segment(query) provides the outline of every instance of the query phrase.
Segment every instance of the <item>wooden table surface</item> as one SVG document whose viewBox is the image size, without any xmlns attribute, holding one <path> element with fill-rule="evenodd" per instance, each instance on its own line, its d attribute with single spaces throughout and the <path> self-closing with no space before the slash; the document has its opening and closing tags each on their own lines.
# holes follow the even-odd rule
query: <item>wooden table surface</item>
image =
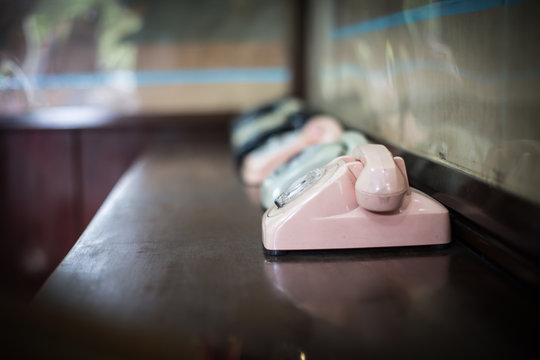
<svg viewBox="0 0 540 360">
<path fill-rule="evenodd" d="M 536 347 L 540 326 L 537 297 L 455 239 L 452 245 L 443 249 L 428 248 L 291 254 L 281 257 L 265 257 L 261 243 L 261 209 L 250 197 L 256 189 L 249 191 L 239 181 L 226 142 L 207 140 L 157 146 L 147 153 L 123 176 L 77 243 L 39 292 L 29 309 L 23 323 L 32 330 L 34 344 L 41 353 L 72 357 L 92 357 L 260 358 L 303 358 L 437 357 L 450 358 L 479 356 L 508 357 L 530 354 Z"/>
</svg>

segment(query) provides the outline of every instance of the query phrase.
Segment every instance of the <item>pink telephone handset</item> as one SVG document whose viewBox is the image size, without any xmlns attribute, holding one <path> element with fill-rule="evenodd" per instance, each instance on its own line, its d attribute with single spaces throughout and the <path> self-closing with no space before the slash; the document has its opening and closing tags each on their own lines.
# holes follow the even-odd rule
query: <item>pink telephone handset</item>
<svg viewBox="0 0 540 360">
<path fill-rule="evenodd" d="M 359 205 L 368 210 L 379 212 L 392 211 L 399 208 L 406 193 L 409 193 L 409 188 L 405 166 L 403 159 L 399 157 L 393 158 L 387 148 L 382 145 L 373 145 L 362 147 L 357 147 L 353 152 L 353 157 L 361 162 L 364 168 L 359 174 L 355 184 L 356 198 Z"/>
<path fill-rule="evenodd" d="M 263 216 L 263 245 L 269 251 L 291 250 L 364 248 L 444 244 L 450 242 L 450 228 L 448 211 L 445 207 L 427 195 L 409 186 L 404 160 L 399 157 L 392 157 L 391 153 L 382 145 L 368 144 L 357 147 L 351 156 L 344 156 L 337 158 L 321 169 L 316 169 L 294 183 L 276 199 L 275 204 Z"/>
<path fill-rule="evenodd" d="M 259 185 L 280 165 L 301 152 L 308 146 L 316 144 L 333 142 L 337 140 L 343 131 L 342 127 L 337 120 L 331 117 L 323 115 L 318 115 L 309 120 L 300 131 L 291 131 L 280 135 L 268 140 L 265 144 L 250 153 L 245 158 L 241 170 L 241 175 L 244 182 L 248 185 Z"/>
</svg>

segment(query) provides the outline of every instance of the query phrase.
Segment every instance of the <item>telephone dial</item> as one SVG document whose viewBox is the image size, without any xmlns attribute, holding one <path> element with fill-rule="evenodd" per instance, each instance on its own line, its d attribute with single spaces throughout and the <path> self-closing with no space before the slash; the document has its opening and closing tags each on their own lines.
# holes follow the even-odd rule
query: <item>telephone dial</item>
<svg viewBox="0 0 540 360">
<path fill-rule="evenodd" d="M 312 170 L 324 166 L 332 160 L 338 157 L 351 153 L 358 145 L 367 144 L 368 142 L 364 135 L 356 131 L 349 130 L 342 133 L 338 140 L 334 142 L 325 144 L 318 144 L 310 146 L 304 150 L 297 156 L 290 159 L 285 163 L 281 165 L 269 176 L 262 183 L 260 192 L 261 204 L 264 209 L 268 209 L 273 204 L 275 199 L 297 179 Z"/>
<path fill-rule="evenodd" d="M 264 248 L 273 253 L 292 250 L 367 248 L 445 244 L 450 242 L 450 223 L 447 209 L 429 196 L 409 186 L 404 160 L 399 157 L 394 157 L 384 145 L 367 144 L 356 147 L 351 156 L 343 156 L 335 159 L 322 168 L 315 169 L 296 181 L 275 200 L 275 204 L 264 213 L 262 223 Z"/>
</svg>

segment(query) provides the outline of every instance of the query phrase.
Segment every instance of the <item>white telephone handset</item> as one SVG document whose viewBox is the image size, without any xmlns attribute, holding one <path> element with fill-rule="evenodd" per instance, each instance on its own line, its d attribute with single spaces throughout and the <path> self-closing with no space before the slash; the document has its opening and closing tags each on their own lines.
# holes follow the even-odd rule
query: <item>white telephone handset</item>
<svg viewBox="0 0 540 360">
<path fill-rule="evenodd" d="M 410 193 L 405 164 L 401 157 L 393 157 L 389 150 L 382 145 L 374 144 L 367 144 L 357 147 L 353 152 L 353 157 L 363 164 L 363 169 L 359 174 L 355 186 L 356 198 L 359 205 L 368 210 L 378 212 L 384 212 L 393 211 L 399 209 L 402 203 L 405 194 Z"/>
</svg>

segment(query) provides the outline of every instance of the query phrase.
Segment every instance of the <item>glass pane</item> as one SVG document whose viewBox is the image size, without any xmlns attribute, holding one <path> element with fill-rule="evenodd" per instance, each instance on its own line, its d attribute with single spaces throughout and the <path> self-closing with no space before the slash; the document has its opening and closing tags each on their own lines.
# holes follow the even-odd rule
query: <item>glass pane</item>
<svg viewBox="0 0 540 360">
<path fill-rule="evenodd" d="M 284 1 L 244 0 L 231 1 L 209 0 L 64 0 L 18 1 L 0 0 L 0 113 L 18 114 L 37 109 L 60 106 L 97 106 L 121 112 L 153 113 L 204 112 L 235 111 L 284 95 L 288 91 L 290 75 L 286 50 L 289 36 L 288 3 Z"/>
</svg>

